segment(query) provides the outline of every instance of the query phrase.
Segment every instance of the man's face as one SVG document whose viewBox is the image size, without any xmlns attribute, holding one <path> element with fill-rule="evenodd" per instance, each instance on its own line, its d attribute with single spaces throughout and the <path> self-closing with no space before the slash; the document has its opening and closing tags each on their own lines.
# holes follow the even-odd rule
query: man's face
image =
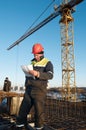
<svg viewBox="0 0 86 130">
<path fill-rule="evenodd" d="M 38 61 L 40 61 L 40 57 L 44 55 L 42 54 L 34 54 L 34 58 Z"/>
</svg>

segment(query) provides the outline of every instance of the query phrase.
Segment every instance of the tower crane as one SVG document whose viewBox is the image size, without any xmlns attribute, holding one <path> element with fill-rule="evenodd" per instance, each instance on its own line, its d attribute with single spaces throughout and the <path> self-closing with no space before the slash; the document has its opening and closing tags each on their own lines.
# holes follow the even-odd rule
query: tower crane
<svg viewBox="0 0 86 130">
<path fill-rule="evenodd" d="M 69 101 L 70 101 L 73 96 L 75 101 L 76 99 L 76 95 L 75 97 L 76 89 L 75 75 L 75 71 L 74 54 L 74 47 L 73 30 L 73 25 L 72 25 L 74 18 L 73 20 L 72 14 L 74 11 L 73 7 L 84 1 L 85 0 L 62 0 L 62 4 L 55 8 L 55 9 L 54 13 L 53 13 L 41 22 L 36 26 L 26 33 L 20 37 L 20 38 L 7 48 L 7 50 L 9 50 L 13 48 L 13 47 L 17 45 L 26 38 L 35 32 L 42 27 L 55 18 L 60 15 L 61 17 L 59 23 L 60 23 L 61 37 L 61 54 L 62 70 L 62 83 L 63 97 L 67 98 L 65 99 Z"/>
</svg>

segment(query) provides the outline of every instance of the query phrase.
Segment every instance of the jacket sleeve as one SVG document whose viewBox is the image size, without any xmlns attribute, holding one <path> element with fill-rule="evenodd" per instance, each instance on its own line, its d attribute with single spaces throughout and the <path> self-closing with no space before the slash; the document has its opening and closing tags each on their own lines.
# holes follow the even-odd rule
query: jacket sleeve
<svg viewBox="0 0 86 130">
<path fill-rule="evenodd" d="M 45 69 L 45 71 L 44 72 L 40 72 L 40 74 L 39 79 L 44 80 L 48 80 L 53 78 L 53 66 L 51 62 L 49 61 L 46 66 Z"/>
</svg>

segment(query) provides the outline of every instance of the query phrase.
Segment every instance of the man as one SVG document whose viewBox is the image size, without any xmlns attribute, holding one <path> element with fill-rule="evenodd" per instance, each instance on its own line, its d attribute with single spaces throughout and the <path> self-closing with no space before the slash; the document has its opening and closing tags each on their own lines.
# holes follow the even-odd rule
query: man
<svg viewBox="0 0 86 130">
<path fill-rule="evenodd" d="M 27 116 L 29 113 L 33 105 L 34 107 L 35 113 L 34 118 L 35 116 L 35 129 L 38 130 L 43 130 L 44 122 L 44 106 L 47 89 L 47 86 L 48 80 L 53 78 L 53 67 L 52 63 L 48 59 L 44 57 L 44 50 L 43 46 L 39 43 L 35 43 L 37 44 L 34 44 L 32 48 L 32 52 L 34 56 L 34 59 L 31 60 L 31 65 L 33 66 L 33 70 L 29 70 L 28 73 L 28 74 L 33 76 L 30 77 L 26 76 L 26 78 L 25 85 L 26 89 L 23 101 L 22 101 L 19 112 L 17 120 L 17 125 L 15 126 L 20 127 L 25 125 L 26 127 L 27 125 Z"/>
<path fill-rule="evenodd" d="M 5 106 L 5 110 L 7 109 L 7 112 L 10 112 L 10 105 L 11 105 L 11 97 L 8 97 L 3 99 L 2 104 L 3 107 Z M 11 90 L 11 82 L 7 76 L 4 81 L 3 91 L 8 92 Z M 6 104 L 3 106 L 3 103 Z M 3 108 L 4 109 L 4 108 Z"/>
<path fill-rule="evenodd" d="M 9 92 L 11 89 L 11 82 L 8 78 L 7 76 L 4 81 L 3 91 Z"/>
</svg>

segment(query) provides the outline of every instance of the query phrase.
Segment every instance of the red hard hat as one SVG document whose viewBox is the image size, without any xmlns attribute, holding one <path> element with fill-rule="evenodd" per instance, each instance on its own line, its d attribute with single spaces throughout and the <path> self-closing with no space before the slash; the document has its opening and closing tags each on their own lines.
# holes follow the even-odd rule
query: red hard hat
<svg viewBox="0 0 86 130">
<path fill-rule="evenodd" d="M 44 51 L 44 50 L 43 46 L 39 43 L 35 43 L 37 44 L 34 44 L 32 48 L 32 52 L 33 54 L 37 54 Z"/>
</svg>

